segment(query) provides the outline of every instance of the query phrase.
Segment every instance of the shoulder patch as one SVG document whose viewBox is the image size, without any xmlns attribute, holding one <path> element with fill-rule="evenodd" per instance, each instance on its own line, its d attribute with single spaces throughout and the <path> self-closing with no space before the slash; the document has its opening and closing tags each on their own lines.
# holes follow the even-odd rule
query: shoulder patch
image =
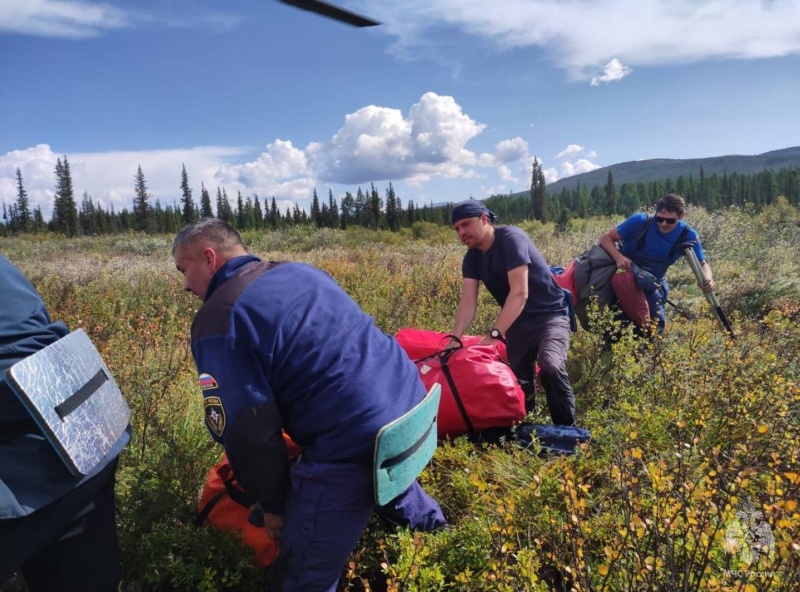
<svg viewBox="0 0 800 592">
<path fill-rule="evenodd" d="M 198 380 L 200 388 L 202 391 L 218 388 L 218 384 L 214 377 L 207 373 L 199 374 L 199 378 Z"/>
<path fill-rule="evenodd" d="M 219 437 L 221 437 L 226 425 L 226 414 L 220 398 L 214 396 L 204 397 L 204 412 L 207 425 L 212 432 Z"/>
</svg>

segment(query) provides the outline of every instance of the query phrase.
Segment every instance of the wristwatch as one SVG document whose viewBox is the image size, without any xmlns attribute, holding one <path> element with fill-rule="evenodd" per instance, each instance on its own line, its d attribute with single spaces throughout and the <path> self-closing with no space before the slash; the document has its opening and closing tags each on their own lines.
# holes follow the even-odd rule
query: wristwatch
<svg viewBox="0 0 800 592">
<path fill-rule="evenodd" d="M 501 342 L 506 343 L 506 339 L 500 331 L 500 330 L 496 328 L 492 328 L 489 334 L 491 338 L 501 341 Z"/>
</svg>

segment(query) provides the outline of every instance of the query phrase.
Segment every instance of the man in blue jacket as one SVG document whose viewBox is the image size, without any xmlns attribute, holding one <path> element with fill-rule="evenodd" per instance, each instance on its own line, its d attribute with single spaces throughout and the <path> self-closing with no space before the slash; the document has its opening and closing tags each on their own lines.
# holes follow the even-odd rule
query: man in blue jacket
<svg viewBox="0 0 800 592">
<path fill-rule="evenodd" d="M 103 463 L 86 476 L 72 475 L 5 381 L 5 370 L 17 362 L 65 336 L 69 332 L 65 324 L 51 321 L 42 299 L 21 271 L 0 254 L 0 398 L 0 587 L 17 571 L 21 571 L 30 592 L 72 591 L 105 592 L 116 590 L 120 580 L 120 556 L 117 538 L 114 507 L 114 488 L 117 456 L 128 440 L 128 433 L 120 438 L 109 456 L 112 460 L 107 464 Z"/>
<path fill-rule="evenodd" d="M 658 333 L 664 332 L 666 320 L 664 305 L 668 297 L 669 287 L 665 277 L 668 268 L 683 256 L 682 245 L 690 242 L 706 279 L 699 286 L 703 292 L 713 291 L 715 287 L 712 271 L 708 264 L 697 231 L 685 223 L 686 207 L 684 199 L 676 194 L 667 194 L 656 203 L 656 214 L 652 218 L 645 213 L 634 214 L 618 225 L 601 235 L 598 242 L 615 261 L 618 269 L 627 270 L 634 264 L 653 275 L 660 284 L 660 288 L 652 290 L 645 290 L 650 318 L 658 319 Z M 641 235 L 640 241 L 635 239 Z"/>
<path fill-rule="evenodd" d="M 177 268 L 184 276 L 184 289 L 204 301 L 192 324 L 192 351 L 197 365 L 207 427 L 214 439 L 223 445 L 238 481 L 247 492 L 259 499 L 265 514 L 265 525 L 271 536 L 280 538 L 280 558 L 273 570 L 283 591 L 311 592 L 334 591 L 344 563 L 363 531 L 374 508 L 373 457 L 375 438 L 379 429 L 413 408 L 426 395 L 416 368 L 394 339 L 382 333 L 373 322 L 329 275 L 306 264 L 264 261 L 248 253 L 237 231 L 220 219 L 204 218 L 185 226 L 174 239 L 173 254 Z M 445 524 L 439 507 L 416 482 L 380 513 L 424 531 Z M 289 466 L 282 430 L 304 449 L 300 458 Z"/>
</svg>

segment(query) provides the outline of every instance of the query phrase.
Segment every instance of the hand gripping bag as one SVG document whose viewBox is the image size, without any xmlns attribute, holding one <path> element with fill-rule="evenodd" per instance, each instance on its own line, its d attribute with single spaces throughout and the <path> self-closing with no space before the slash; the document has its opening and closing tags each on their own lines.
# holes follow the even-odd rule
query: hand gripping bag
<svg viewBox="0 0 800 592">
<path fill-rule="evenodd" d="M 475 344 L 446 350 L 415 362 L 427 390 L 435 383 L 439 383 L 442 389 L 437 421 L 439 439 L 452 438 L 467 434 L 474 435 L 489 428 L 510 427 L 522 420 L 525 414 L 525 396 L 513 371 L 503 359 L 495 346 Z"/>
<path fill-rule="evenodd" d="M 277 559 L 279 551 L 278 541 L 270 538 L 264 526 L 263 514 L 255 499 L 244 491 L 237 482 L 227 456 L 223 453 L 221 460 L 213 466 L 208 475 L 201 495 L 195 525 L 200 526 L 206 523 L 219 528 L 237 531 L 241 534 L 242 542 L 254 551 L 253 564 L 258 567 L 268 567 Z M 298 455 L 302 450 L 284 433 L 290 459 Z"/>
<path fill-rule="evenodd" d="M 404 349 L 411 360 L 417 360 L 431 356 L 443 350 L 452 336 L 449 333 L 410 328 L 400 328 L 395 337 L 399 344 Z M 481 340 L 482 336 L 472 336 L 464 335 L 459 341 L 465 346 L 477 344 Z M 506 345 L 498 341 L 497 349 L 502 359 L 507 361 Z"/>
</svg>

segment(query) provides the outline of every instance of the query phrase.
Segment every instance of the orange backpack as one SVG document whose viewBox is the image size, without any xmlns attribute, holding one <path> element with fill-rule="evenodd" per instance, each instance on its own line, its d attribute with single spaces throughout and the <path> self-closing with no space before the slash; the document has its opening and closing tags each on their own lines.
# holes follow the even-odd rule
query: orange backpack
<svg viewBox="0 0 800 592">
<path fill-rule="evenodd" d="M 208 475 L 202 492 L 198 508 L 199 512 L 194 524 L 199 526 L 205 523 L 224 529 L 239 531 L 242 536 L 242 542 L 254 550 L 253 564 L 259 567 L 267 567 L 277 559 L 279 551 L 278 541 L 270 538 L 264 526 L 263 513 L 256 500 L 242 489 L 235 477 L 226 455 L 223 453 L 221 461 L 213 466 Z M 290 458 L 299 454 L 301 449 L 284 434 Z"/>
</svg>

